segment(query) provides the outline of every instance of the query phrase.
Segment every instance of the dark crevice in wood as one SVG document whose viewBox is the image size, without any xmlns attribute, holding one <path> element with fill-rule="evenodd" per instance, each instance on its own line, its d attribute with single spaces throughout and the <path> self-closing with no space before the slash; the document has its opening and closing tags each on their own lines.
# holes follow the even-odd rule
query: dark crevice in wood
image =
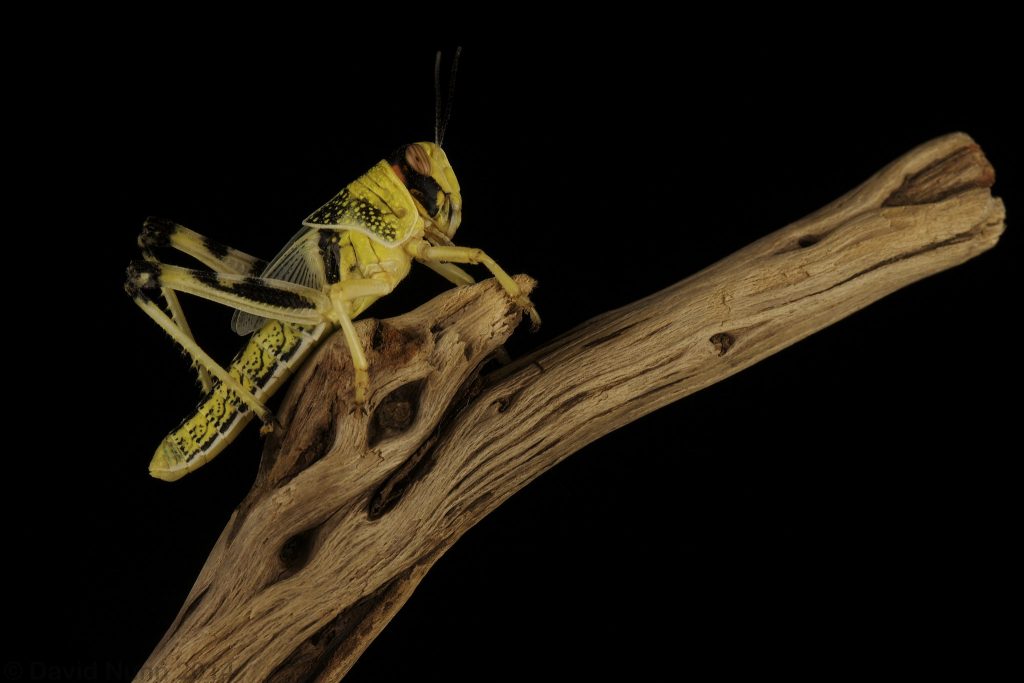
<svg viewBox="0 0 1024 683">
<path fill-rule="evenodd" d="M 309 430 L 313 435 L 310 441 L 301 451 L 288 468 L 273 481 L 268 480 L 276 460 L 266 460 L 268 478 L 266 485 L 270 487 L 280 487 L 321 459 L 329 453 L 335 442 L 338 428 L 337 407 L 337 397 L 332 395 L 330 408 L 327 412 L 322 422 L 314 428 Z"/>
<path fill-rule="evenodd" d="M 382 323 L 377 319 L 370 339 L 370 348 L 374 351 L 379 352 L 383 347 L 384 341 L 383 328 Z"/>
<path fill-rule="evenodd" d="M 718 356 L 724 356 L 732 347 L 736 343 L 736 338 L 734 335 L 727 332 L 723 332 L 712 335 L 709 340 L 712 345 L 714 346 Z"/>
<path fill-rule="evenodd" d="M 233 518 L 229 523 L 226 539 L 226 544 L 230 547 L 242 527 L 244 521 L 251 507 L 245 500 L 236 510 Z"/>
<path fill-rule="evenodd" d="M 368 505 L 367 514 L 370 520 L 377 520 L 394 508 L 413 484 L 427 474 L 434 466 L 435 446 L 459 415 L 484 388 L 479 376 L 480 365 L 463 384 L 442 416 L 433 432 L 408 459 L 404 462 L 378 486 Z"/>
<path fill-rule="evenodd" d="M 423 378 L 404 384 L 387 395 L 377 406 L 368 423 L 367 430 L 367 446 L 372 449 L 385 440 L 404 433 L 415 421 L 419 413 L 421 396 L 426 384 L 426 379 Z"/>
<path fill-rule="evenodd" d="M 955 235 L 944 240 L 938 241 L 920 248 L 885 259 L 846 278 L 822 290 L 805 295 L 792 300 L 787 305 L 792 304 L 811 297 L 815 297 L 849 283 L 862 277 L 867 274 L 896 263 L 910 259 L 935 250 L 969 241 L 976 237 L 978 230 L 981 226 L 975 226 L 971 229 Z"/>
<path fill-rule="evenodd" d="M 197 619 L 195 623 L 190 625 L 190 628 L 203 628 L 213 620 L 217 614 L 218 611 L 225 601 L 225 597 L 222 595 L 218 595 L 216 604 L 212 607 L 210 605 L 207 599 L 206 603 L 203 607 L 203 611 L 207 614 L 201 619 Z"/>
<path fill-rule="evenodd" d="M 171 631 L 167 634 L 166 638 L 171 638 L 177 631 L 189 618 L 196 610 L 210 588 L 207 586 L 183 609 L 177 623 Z"/>
<path fill-rule="evenodd" d="M 235 512 L 234 521 L 229 524 L 227 543 L 230 548 L 237 536 L 244 527 L 247 519 L 258 502 L 258 497 L 253 496 L 249 496 L 241 502 Z M 256 481 L 253 486 L 253 491 L 259 487 L 263 491 L 263 484 L 261 484 L 261 476 L 258 472 Z"/>
<path fill-rule="evenodd" d="M 818 232 L 807 232 L 800 235 L 785 247 L 775 252 L 774 256 L 782 256 L 795 251 L 805 250 L 820 244 L 832 235 L 850 224 L 855 222 L 863 218 L 863 214 L 858 213 L 837 224 L 825 227 L 819 227 Z"/>
<path fill-rule="evenodd" d="M 561 443 L 563 439 L 555 437 L 557 438 L 552 439 L 533 455 L 532 457 L 538 457 L 542 455 Z"/>
<path fill-rule="evenodd" d="M 318 535 L 324 523 L 321 523 L 292 535 L 283 542 L 278 552 L 278 559 L 280 566 L 280 572 L 268 585 L 284 580 L 294 575 L 303 569 L 314 555 L 317 544 Z"/>
<path fill-rule="evenodd" d="M 346 640 L 350 645 L 357 640 L 355 633 L 370 613 L 379 609 L 392 593 L 412 575 L 415 565 L 383 584 L 373 592 L 342 611 L 289 654 L 270 675 L 266 680 L 273 683 L 299 683 L 313 680 L 327 669 L 332 660 L 344 654 Z"/>
<path fill-rule="evenodd" d="M 377 520 L 395 507 L 408 489 L 415 481 L 424 476 L 432 468 L 433 447 L 440 433 L 435 432 L 395 472 L 387 477 L 377 489 L 370 500 L 367 511 L 368 519 Z"/>
<path fill-rule="evenodd" d="M 692 378 L 695 375 L 686 375 L 679 378 L 656 386 L 644 392 L 637 397 L 637 401 L 644 399 L 657 394 L 675 386 L 682 382 Z M 593 419 L 597 419 L 615 410 L 612 408 L 601 412 L 595 415 Z"/>
<path fill-rule="evenodd" d="M 563 416 L 571 409 L 587 400 L 595 393 L 594 390 L 585 390 L 573 394 L 554 409 L 554 414 L 558 416 Z"/>
<path fill-rule="evenodd" d="M 907 177 L 901 186 L 896 190 L 882 203 L 883 207 L 907 206 L 936 203 L 955 195 L 971 189 L 986 189 L 991 187 L 995 180 L 994 170 L 985 158 L 980 148 L 975 143 L 956 150 L 946 157 L 935 161 L 916 173 Z"/>
<path fill-rule="evenodd" d="M 503 396 L 498 397 L 491 405 L 497 405 L 497 412 L 502 413 L 507 412 L 521 394 L 523 390 L 523 386 Z"/>
<path fill-rule="evenodd" d="M 589 341 L 583 344 L 583 348 L 589 348 L 600 345 L 620 336 L 625 332 L 634 327 L 638 323 L 634 322 L 623 326 L 609 333 L 595 339 Z"/>
</svg>

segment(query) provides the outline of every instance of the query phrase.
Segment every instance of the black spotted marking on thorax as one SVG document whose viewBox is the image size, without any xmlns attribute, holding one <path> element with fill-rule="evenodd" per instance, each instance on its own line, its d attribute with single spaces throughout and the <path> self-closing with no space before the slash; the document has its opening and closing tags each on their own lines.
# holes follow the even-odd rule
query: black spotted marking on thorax
<svg viewBox="0 0 1024 683">
<path fill-rule="evenodd" d="M 339 238 L 339 233 L 333 230 L 323 229 L 319 231 L 318 247 L 324 266 L 324 270 L 327 284 L 335 284 L 339 282 L 341 278 L 340 270 L 341 260 Z"/>
<path fill-rule="evenodd" d="M 389 240 L 397 239 L 394 227 L 386 223 L 385 217 L 381 209 L 365 197 L 355 196 L 347 186 L 335 196 L 306 219 L 307 223 L 315 225 L 333 225 L 342 226 L 353 223 L 361 224 L 373 232 Z"/>
</svg>

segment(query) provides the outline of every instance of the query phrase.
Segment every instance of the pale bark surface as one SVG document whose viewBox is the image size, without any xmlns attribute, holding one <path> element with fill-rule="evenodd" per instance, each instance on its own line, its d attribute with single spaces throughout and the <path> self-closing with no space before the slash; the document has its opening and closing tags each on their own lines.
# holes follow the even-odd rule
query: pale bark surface
<svg viewBox="0 0 1024 683">
<path fill-rule="evenodd" d="M 369 415 L 351 414 L 351 368 L 342 336 L 331 337 L 295 378 L 280 412 L 285 428 L 270 437 L 256 483 L 221 535 L 178 617 L 143 668 L 138 680 L 338 681 L 401 606 L 434 562 L 470 527 L 541 473 L 594 440 L 662 406 L 727 377 L 915 281 L 961 263 L 994 246 L 1004 228 L 1003 204 L 989 193 L 995 174 L 977 145 L 966 135 L 953 133 L 911 151 L 838 200 L 667 289 L 587 322 L 527 357 L 500 369 L 481 367 L 513 331 L 521 317 L 493 281 L 450 291 L 401 318 L 358 323 L 373 368 Z"/>
</svg>

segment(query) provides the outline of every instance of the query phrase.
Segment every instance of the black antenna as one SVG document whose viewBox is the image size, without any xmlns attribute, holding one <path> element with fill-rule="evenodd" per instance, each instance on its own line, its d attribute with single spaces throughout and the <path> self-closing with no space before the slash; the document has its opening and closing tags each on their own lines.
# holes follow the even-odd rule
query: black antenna
<svg viewBox="0 0 1024 683">
<path fill-rule="evenodd" d="M 440 69 L 442 53 L 439 49 L 436 54 L 434 69 L 435 108 L 435 142 L 439 147 L 441 144 L 440 124 L 441 116 L 441 98 L 440 75 Z"/>
<path fill-rule="evenodd" d="M 448 91 L 442 119 L 440 72 L 441 58 L 441 51 L 437 52 L 434 71 L 435 89 L 435 142 L 438 146 L 442 146 L 445 133 L 451 116 L 453 105 L 457 70 L 462 47 L 456 47 L 449 78 Z"/>
</svg>

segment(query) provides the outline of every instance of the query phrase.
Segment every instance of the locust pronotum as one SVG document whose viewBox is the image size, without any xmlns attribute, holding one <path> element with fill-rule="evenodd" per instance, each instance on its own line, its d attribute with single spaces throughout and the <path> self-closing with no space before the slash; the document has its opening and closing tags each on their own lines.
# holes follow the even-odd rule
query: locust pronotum
<svg viewBox="0 0 1024 683">
<path fill-rule="evenodd" d="M 434 141 L 405 145 L 352 182 L 302 222 L 302 228 L 269 264 L 169 221 L 148 218 L 138 241 L 144 258 L 129 265 L 125 289 L 138 305 L 192 357 L 205 396 L 195 410 L 161 442 L 148 468 L 152 476 L 171 482 L 200 467 L 221 452 L 256 414 L 268 430 L 275 419 L 264 403 L 329 331 L 340 326 L 352 357 L 355 375 L 354 406 L 363 407 L 369 386 L 368 362 L 351 321 L 378 299 L 388 294 L 410 271 L 412 260 L 420 261 L 456 285 L 472 284 L 473 278 L 455 263 L 484 265 L 514 301 L 527 311 L 535 327 L 541 322 L 535 308 L 516 282 L 482 250 L 453 245 L 452 239 L 461 221 L 462 201 L 459 184 L 441 145 L 450 112 L 451 96 L 441 118 L 438 58 L 435 64 L 436 112 Z M 175 293 L 189 293 L 235 308 L 231 326 L 237 334 L 252 334 L 247 344 L 225 370 L 195 342 Z M 152 250 L 168 246 L 199 260 L 211 270 L 194 270 L 158 262 Z M 455 53 L 449 87 L 453 86 L 459 52 Z M 162 296 L 167 312 L 154 301 L 154 295 Z"/>
</svg>

